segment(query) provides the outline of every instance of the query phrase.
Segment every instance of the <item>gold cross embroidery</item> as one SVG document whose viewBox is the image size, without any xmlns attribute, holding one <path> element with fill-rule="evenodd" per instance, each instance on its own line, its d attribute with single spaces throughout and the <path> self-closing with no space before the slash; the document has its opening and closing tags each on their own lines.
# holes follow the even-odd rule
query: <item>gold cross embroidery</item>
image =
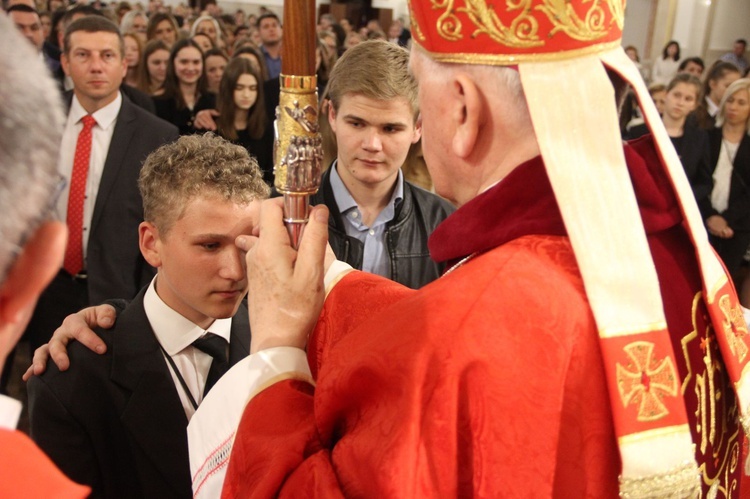
<svg viewBox="0 0 750 499">
<path fill-rule="evenodd" d="M 657 361 L 653 357 L 654 343 L 639 341 L 627 345 L 624 349 L 630 359 L 626 366 L 618 363 L 616 367 L 617 385 L 623 404 L 626 408 L 631 404 L 639 404 L 637 419 L 641 421 L 651 421 L 659 419 L 669 414 L 669 411 L 662 401 L 665 396 L 676 396 L 678 392 L 678 384 L 675 368 L 671 358 L 667 357 Z"/>
</svg>

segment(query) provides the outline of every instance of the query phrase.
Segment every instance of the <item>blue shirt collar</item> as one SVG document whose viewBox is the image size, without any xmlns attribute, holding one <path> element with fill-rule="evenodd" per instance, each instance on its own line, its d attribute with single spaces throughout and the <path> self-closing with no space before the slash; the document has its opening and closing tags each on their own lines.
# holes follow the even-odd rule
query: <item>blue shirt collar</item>
<svg viewBox="0 0 750 499">
<path fill-rule="evenodd" d="M 337 160 L 335 160 L 331 166 L 330 181 L 335 201 L 342 215 L 355 208 L 359 208 L 356 202 L 346 187 L 337 171 Z M 387 205 L 378 217 L 375 223 L 385 223 L 391 221 L 395 215 L 395 204 L 403 200 L 404 190 L 403 172 L 399 169 L 395 188 Z"/>
</svg>

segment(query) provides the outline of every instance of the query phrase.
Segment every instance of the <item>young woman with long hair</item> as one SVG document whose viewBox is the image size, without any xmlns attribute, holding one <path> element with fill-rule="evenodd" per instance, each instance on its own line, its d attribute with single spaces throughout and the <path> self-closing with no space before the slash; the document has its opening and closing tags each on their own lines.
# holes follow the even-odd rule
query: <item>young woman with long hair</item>
<svg viewBox="0 0 750 499">
<path fill-rule="evenodd" d="M 661 83 L 667 85 L 678 72 L 680 57 L 680 47 L 677 41 L 671 40 L 665 46 L 661 57 L 656 59 L 652 67 L 651 78 L 652 83 Z"/>
<path fill-rule="evenodd" d="M 709 157 L 708 134 L 694 123 L 687 120 L 688 115 L 694 110 L 701 92 L 701 81 L 693 75 L 688 73 L 682 73 L 675 76 L 666 89 L 662 119 L 666 130 L 677 152 L 697 200 L 701 200 L 708 196 L 711 190 L 711 179 L 707 172 L 709 168 Z"/>
<path fill-rule="evenodd" d="M 167 69 L 170 53 L 168 48 L 164 42 L 160 40 L 152 40 L 146 44 L 140 62 L 138 89 L 152 96 L 162 95 L 164 91 L 164 83 L 166 79 Z"/>
<path fill-rule="evenodd" d="M 177 41 L 170 52 L 163 95 L 154 99 L 157 115 L 178 127 L 181 135 L 195 133 L 193 123 L 197 112 L 202 109 L 211 109 L 215 107 L 215 98 L 206 91 L 206 80 L 204 72 L 204 55 L 196 43 L 189 39 Z"/>
<path fill-rule="evenodd" d="M 127 72 L 124 81 L 124 83 L 133 87 L 138 87 L 140 80 L 140 76 L 141 66 L 140 62 L 143 51 L 143 45 L 140 38 L 134 33 L 127 33 L 123 35 L 125 51 L 125 58 L 127 66 Z"/>
<path fill-rule="evenodd" d="M 204 53 L 205 61 L 205 72 L 207 80 L 207 90 L 214 94 L 218 94 L 220 82 L 225 68 L 228 63 L 228 58 L 222 50 L 214 48 L 209 50 Z"/>
<path fill-rule="evenodd" d="M 692 118 L 697 122 L 698 126 L 706 130 L 710 130 L 714 128 L 717 114 L 719 109 L 719 105 L 726 90 L 731 83 L 742 77 L 738 68 L 730 63 L 722 61 L 718 61 L 711 66 L 706 75 L 703 85 L 702 97 L 700 100 Z"/>
<path fill-rule="evenodd" d="M 217 101 L 217 109 L 220 114 L 217 119 L 217 131 L 223 137 L 246 148 L 250 153 L 256 157 L 263 172 L 264 178 L 270 186 L 273 182 L 273 131 L 265 109 L 263 82 L 256 68 L 249 60 L 242 58 L 234 58 L 226 66 L 220 83 Z"/>
<path fill-rule="evenodd" d="M 148 40 L 158 39 L 163 41 L 170 49 L 179 38 L 179 28 L 175 19 L 170 13 L 158 12 L 152 15 L 149 19 L 146 34 Z"/>
</svg>

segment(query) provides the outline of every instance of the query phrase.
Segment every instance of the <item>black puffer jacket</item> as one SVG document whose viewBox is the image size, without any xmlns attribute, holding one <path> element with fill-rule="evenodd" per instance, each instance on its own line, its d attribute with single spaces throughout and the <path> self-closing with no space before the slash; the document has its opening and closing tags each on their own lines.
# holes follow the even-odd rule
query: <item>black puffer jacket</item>
<svg viewBox="0 0 750 499">
<path fill-rule="evenodd" d="M 387 250 L 390 258 L 391 278 L 395 281 L 414 289 L 419 288 L 439 277 L 445 266 L 436 263 L 430 258 L 427 243 L 428 238 L 435 228 L 456 209 L 452 205 L 438 196 L 404 181 L 404 198 L 396 206 L 395 218 L 387 224 L 385 236 Z M 343 218 L 336 203 L 330 181 L 330 168 L 323 175 L 320 189 L 316 195 L 311 198 L 311 204 L 324 204 L 330 209 L 329 226 L 329 241 L 337 258 L 358 269 L 362 269 L 364 244 L 357 239 L 346 234 Z"/>
</svg>

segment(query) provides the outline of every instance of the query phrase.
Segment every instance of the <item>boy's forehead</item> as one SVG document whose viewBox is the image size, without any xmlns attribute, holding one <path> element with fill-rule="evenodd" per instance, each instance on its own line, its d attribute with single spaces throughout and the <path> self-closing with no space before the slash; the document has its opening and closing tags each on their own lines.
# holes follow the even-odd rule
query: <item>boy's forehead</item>
<svg viewBox="0 0 750 499">
<path fill-rule="evenodd" d="M 397 114 L 403 116 L 403 120 L 407 122 L 413 121 L 414 118 L 411 105 L 407 98 L 403 96 L 387 99 L 380 99 L 367 96 L 359 93 L 351 92 L 342 95 L 339 107 L 339 112 L 347 113 L 355 108 L 357 117 L 370 121 L 377 121 L 381 119 L 386 111 L 391 115 Z"/>
</svg>

